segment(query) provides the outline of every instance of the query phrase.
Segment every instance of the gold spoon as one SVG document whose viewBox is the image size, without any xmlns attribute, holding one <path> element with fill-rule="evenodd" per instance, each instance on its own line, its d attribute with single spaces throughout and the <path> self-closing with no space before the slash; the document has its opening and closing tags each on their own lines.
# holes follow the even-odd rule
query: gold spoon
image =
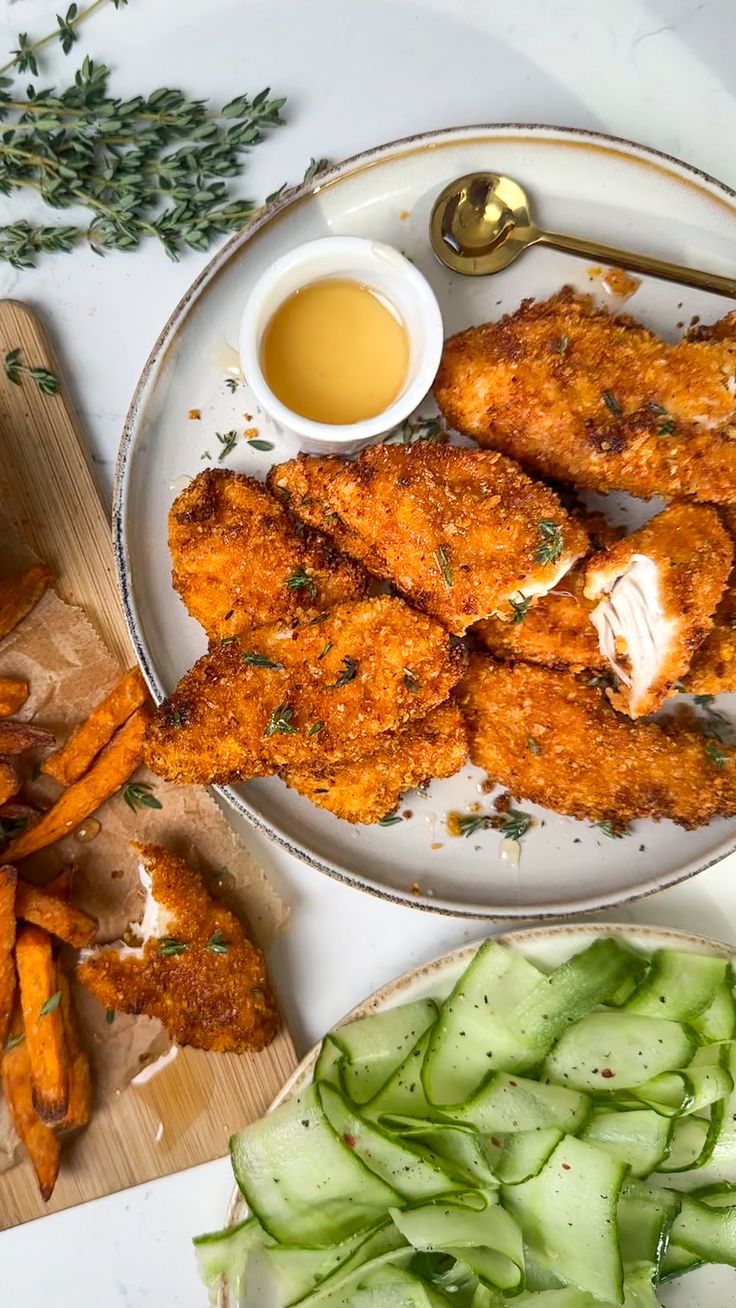
<svg viewBox="0 0 736 1308">
<path fill-rule="evenodd" d="M 531 245 L 543 245 L 577 256 L 723 295 L 736 298 L 736 279 L 689 268 L 644 254 L 623 250 L 583 238 L 545 231 L 534 224 L 525 192 L 512 178 L 479 171 L 460 177 L 446 186 L 435 201 L 430 220 L 430 240 L 437 258 L 450 269 L 463 275 L 482 276 L 497 272 L 508 266 Z"/>
</svg>

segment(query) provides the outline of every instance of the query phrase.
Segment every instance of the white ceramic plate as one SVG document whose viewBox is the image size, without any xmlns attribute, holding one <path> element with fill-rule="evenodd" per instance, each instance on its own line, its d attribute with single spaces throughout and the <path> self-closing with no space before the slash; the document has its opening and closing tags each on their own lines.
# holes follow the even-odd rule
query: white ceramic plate
<svg viewBox="0 0 736 1308">
<path fill-rule="evenodd" d="M 736 948 L 689 933 L 639 925 L 587 924 L 550 926 L 516 931 L 496 938 L 546 969 L 551 969 L 582 950 L 596 938 L 615 936 L 639 951 L 648 954 L 660 948 L 671 948 L 691 952 L 719 954 L 736 961 Z M 378 991 L 348 1014 L 339 1025 L 372 1013 L 424 998 L 445 998 L 478 948 L 477 941 L 405 974 Z M 666 1284 L 660 1294 L 660 1301 L 668 1308 L 733 1308 L 734 1270 L 728 1267 L 708 1266 Z M 304 1058 L 270 1107 L 274 1108 L 311 1081 L 319 1046 L 315 1046 Z M 241 1221 L 249 1214 L 244 1199 L 236 1189 L 228 1211 L 226 1225 Z M 227 1292 L 222 1290 L 218 1308 L 228 1308 L 231 1303 Z M 704 1184 L 716 1179 L 735 1180 L 736 1175 L 724 1175 L 704 1177 Z"/>
<path fill-rule="evenodd" d="M 528 190 L 540 223 L 726 273 L 736 264 L 736 194 L 688 166 L 639 146 L 593 134 L 546 127 L 494 126 L 446 131 L 389 145 L 338 166 L 312 186 L 275 203 L 218 254 L 178 306 L 154 348 L 131 405 L 120 450 L 114 509 L 116 549 L 126 615 L 140 663 L 156 697 L 160 699 L 205 649 L 205 638 L 171 588 L 165 521 L 179 478 L 196 474 L 219 451 L 215 433 L 251 425 L 243 416 L 257 412 L 245 386 L 232 394 L 224 384 L 245 296 L 265 265 L 298 243 L 328 233 L 365 235 L 389 242 L 404 250 L 427 275 L 439 299 L 448 333 L 514 309 L 526 295 L 545 297 L 567 282 L 601 291 L 584 263 L 548 250 L 532 250 L 506 271 L 488 279 L 460 278 L 439 267 L 427 244 L 427 221 L 434 197 L 451 178 L 476 169 L 494 169 L 515 176 Z M 444 819 L 448 810 L 465 810 L 480 799 L 481 773 L 469 766 L 450 781 L 432 783 L 426 797 L 413 792 L 405 801 L 412 818 L 392 827 L 353 827 L 323 812 L 273 778 L 222 791 L 231 804 L 274 839 L 313 866 L 356 886 L 415 906 L 469 916 L 522 918 L 562 915 L 629 901 L 675 883 L 713 864 L 736 847 L 736 821 L 719 821 L 690 834 L 669 823 L 637 823 L 629 837 L 613 841 L 595 828 L 522 803 L 535 817 L 517 870 L 501 859 L 499 835 L 490 830 L 468 840 L 449 837 Z M 706 321 L 726 312 L 728 301 L 651 280 L 641 286 L 626 308 L 666 335 L 697 313 Z M 291 457 L 295 450 L 282 444 L 270 453 L 253 451 L 241 440 L 224 465 L 263 477 L 272 461 Z M 635 524 L 636 501 L 608 497 L 622 521 Z M 200 409 L 201 421 L 188 420 L 190 409 Z"/>
</svg>

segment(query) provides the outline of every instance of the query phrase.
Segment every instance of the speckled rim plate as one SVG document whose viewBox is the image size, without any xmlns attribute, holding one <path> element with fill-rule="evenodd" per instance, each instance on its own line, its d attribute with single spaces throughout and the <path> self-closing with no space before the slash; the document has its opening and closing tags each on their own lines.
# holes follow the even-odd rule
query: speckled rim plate
<svg viewBox="0 0 736 1308">
<path fill-rule="evenodd" d="M 324 230 L 378 235 L 404 247 L 428 275 L 441 299 L 447 332 L 516 307 L 523 295 L 548 295 L 566 280 L 587 289 L 585 264 L 554 252 L 531 251 L 508 270 L 490 280 L 453 278 L 433 260 L 426 238 L 426 219 L 433 197 L 448 178 L 490 163 L 530 184 L 541 223 L 561 227 L 573 206 L 587 233 L 623 245 L 645 240 L 651 252 L 724 270 L 736 260 L 736 192 L 695 168 L 634 143 L 596 133 L 540 125 L 504 124 L 450 129 L 397 141 L 351 158 L 271 204 L 216 254 L 179 303 L 155 344 L 136 389 L 124 427 L 114 488 L 113 533 L 123 606 L 135 651 L 154 696 L 159 702 L 205 645 L 169 585 L 165 518 L 172 496 L 165 475 L 202 468 L 189 425 L 171 417 L 172 400 L 183 419 L 186 407 L 182 379 L 197 371 L 190 344 L 215 307 L 226 306 L 231 319 L 259 268 L 280 249 Z M 520 872 L 500 863 L 495 847 L 450 840 L 434 809 L 464 808 L 476 797 L 481 774 L 469 767 L 450 782 L 433 782 L 428 802 L 411 794 L 415 820 L 387 830 L 373 827 L 350 828 L 271 780 L 218 789 L 226 802 L 285 849 L 323 873 L 397 903 L 458 916 L 501 919 L 559 917 L 629 902 L 677 883 L 709 867 L 736 850 L 736 821 L 719 821 L 698 832 L 684 832 L 668 823 L 637 823 L 636 839 L 610 842 L 586 826 L 524 804 L 546 828 L 526 836 Z M 699 313 L 705 318 L 726 312 L 729 302 L 649 281 L 639 289 L 630 310 L 655 326 Z M 269 462 L 241 452 L 227 466 L 264 476 Z M 411 221 L 402 225 L 391 186 L 412 208 Z M 579 204 L 590 193 L 589 211 Z"/>
<path fill-rule="evenodd" d="M 661 948 L 722 955 L 736 962 L 736 947 L 684 931 L 634 924 L 585 924 L 551 925 L 527 929 L 518 929 L 496 936 L 497 940 L 521 952 L 532 961 L 547 967 L 556 966 L 598 938 L 614 936 L 636 949 L 649 953 Z M 400 1004 L 448 993 L 455 981 L 480 946 L 481 941 L 475 941 L 405 973 L 381 988 L 343 1017 L 337 1026 Z M 707 1267 L 667 1286 L 667 1308 L 721 1308 L 721 1294 L 723 1308 L 732 1304 L 733 1269 L 725 1267 Z M 319 1049 L 318 1043 L 306 1054 L 270 1106 L 270 1112 L 310 1082 Z M 245 1201 L 236 1187 L 228 1207 L 225 1226 L 242 1221 L 249 1214 Z M 218 1308 L 235 1308 L 224 1286 L 218 1296 Z M 720 1298 L 713 1298 L 714 1290 Z"/>
</svg>

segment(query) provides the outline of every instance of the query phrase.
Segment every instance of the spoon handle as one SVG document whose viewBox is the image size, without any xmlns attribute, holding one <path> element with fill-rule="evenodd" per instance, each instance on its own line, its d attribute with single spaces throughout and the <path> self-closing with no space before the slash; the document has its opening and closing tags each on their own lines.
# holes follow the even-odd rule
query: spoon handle
<svg viewBox="0 0 736 1308">
<path fill-rule="evenodd" d="M 683 266 L 645 254 L 621 249 L 586 239 L 557 233 L 540 231 L 538 242 L 566 253 L 598 261 L 604 264 L 621 267 L 634 272 L 689 286 L 736 299 L 736 279 Z"/>
</svg>

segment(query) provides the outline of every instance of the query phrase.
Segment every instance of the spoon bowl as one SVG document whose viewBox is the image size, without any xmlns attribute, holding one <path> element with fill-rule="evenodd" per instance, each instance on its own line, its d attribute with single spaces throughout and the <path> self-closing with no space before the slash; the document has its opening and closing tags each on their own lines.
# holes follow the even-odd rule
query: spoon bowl
<svg viewBox="0 0 736 1308">
<path fill-rule="evenodd" d="M 433 204 L 429 230 L 431 245 L 438 259 L 451 270 L 466 276 L 484 276 L 498 272 L 509 266 L 531 245 L 542 245 L 584 258 L 730 297 L 736 299 L 736 279 L 691 268 L 642 253 L 624 250 L 580 237 L 547 231 L 535 225 L 526 193 L 513 178 L 489 172 L 477 172 L 464 175 L 445 186 Z"/>
</svg>

